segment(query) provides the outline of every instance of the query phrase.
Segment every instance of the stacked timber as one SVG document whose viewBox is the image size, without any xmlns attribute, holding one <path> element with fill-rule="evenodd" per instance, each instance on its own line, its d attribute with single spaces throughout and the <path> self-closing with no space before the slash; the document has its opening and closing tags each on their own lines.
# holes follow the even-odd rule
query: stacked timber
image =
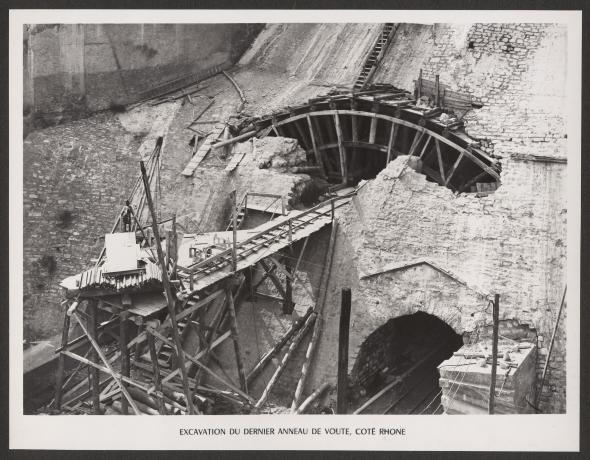
<svg viewBox="0 0 590 460">
<path fill-rule="evenodd" d="M 438 367 L 440 374 L 439 382 L 442 393 L 441 402 L 446 414 L 487 414 L 490 393 L 491 375 L 491 357 L 480 343 L 463 347 L 447 360 L 442 362 Z M 533 411 L 532 406 L 526 401 L 534 401 L 536 348 L 532 343 L 517 343 L 505 344 L 499 347 L 495 395 L 494 413 L 501 414 L 529 413 Z"/>
</svg>

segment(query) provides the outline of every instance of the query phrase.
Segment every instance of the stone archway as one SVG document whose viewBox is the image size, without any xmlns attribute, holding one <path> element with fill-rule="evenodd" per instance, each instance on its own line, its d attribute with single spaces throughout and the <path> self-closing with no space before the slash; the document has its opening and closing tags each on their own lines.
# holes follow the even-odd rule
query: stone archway
<svg viewBox="0 0 590 460">
<path fill-rule="evenodd" d="M 450 356 L 463 345 L 463 338 L 447 324 L 435 316 L 420 311 L 412 314 L 399 316 L 389 320 L 373 331 L 363 342 L 356 356 L 350 376 L 351 392 L 356 398 L 355 403 L 357 407 L 386 391 L 382 396 L 366 408 L 363 413 L 412 414 L 432 409 L 432 414 L 439 408 L 440 396 L 438 365 Z"/>
</svg>

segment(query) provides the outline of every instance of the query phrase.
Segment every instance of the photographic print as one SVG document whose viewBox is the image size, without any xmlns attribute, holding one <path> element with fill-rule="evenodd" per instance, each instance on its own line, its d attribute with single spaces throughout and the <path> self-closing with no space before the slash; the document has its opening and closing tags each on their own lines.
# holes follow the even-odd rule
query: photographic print
<svg viewBox="0 0 590 460">
<path fill-rule="evenodd" d="M 98 22 L 22 20 L 22 293 L 22 415 L 81 424 L 83 415 L 100 415 L 117 424 L 126 415 L 318 416 L 322 425 L 345 415 L 395 416 L 422 415 L 411 420 L 444 423 L 444 415 L 479 416 L 568 415 L 568 363 L 572 360 L 568 318 L 579 304 L 568 304 L 568 227 L 573 201 L 567 200 L 572 158 L 568 101 L 568 23 L 558 20 L 484 21 L 482 15 L 471 21 L 404 20 L 397 22 L 242 21 Z M 358 428 L 323 428 L 322 434 L 406 436 L 398 417 L 395 422 Z M 240 435 L 312 435 L 310 427 L 292 425 L 282 434 L 271 417 Z M 203 435 L 225 434 L 204 419 L 200 425 L 169 416 L 185 438 Z"/>
</svg>

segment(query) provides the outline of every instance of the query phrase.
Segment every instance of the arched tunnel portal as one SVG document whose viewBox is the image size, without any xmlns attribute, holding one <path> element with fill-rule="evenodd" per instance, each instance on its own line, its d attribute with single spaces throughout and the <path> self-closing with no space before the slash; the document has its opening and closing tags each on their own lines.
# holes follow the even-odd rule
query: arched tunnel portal
<svg viewBox="0 0 590 460">
<path fill-rule="evenodd" d="M 310 163 L 316 165 L 329 182 L 354 185 L 361 180 L 374 178 L 391 161 L 400 155 L 409 155 L 419 159 L 417 168 L 430 180 L 458 192 L 472 192 L 477 183 L 500 184 L 500 165 L 479 148 L 479 143 L 464 132 L 462 121 L 448 114 L 440 108 L 425 108 L 417 106 L 409 93 L 396 90 L 377 95 L 347 95 L 319 98 L 308 103 L 262 119 L 256 123 L 261 136 L 278 136 L 295 138 L 306 151 Z"/>
<path fill-rule="evenodd" d="M 463 338 L 447 324 L 436 316 L 418 310 L 415 314 L 399 316 L 389 320 L 371 333 L 361 345 L 350 375 L 351 394 L 357 398 L 354 404 L 357 408 L 365 406 L 364 413 L 400 414 L 441 413 L 438 365 L 450 356 L 463 345 Z"/>
</svg>

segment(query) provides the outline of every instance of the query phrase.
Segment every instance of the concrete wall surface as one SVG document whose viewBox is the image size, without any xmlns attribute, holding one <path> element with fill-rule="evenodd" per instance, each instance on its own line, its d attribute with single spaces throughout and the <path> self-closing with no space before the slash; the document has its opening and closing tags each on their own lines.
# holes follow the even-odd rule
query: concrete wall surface
<svg viewBox="0 0 590 460">
<path fill-rule="evenodd" d="M 24 62 L 25 114 L 32 112 L 39 118 L 49 121 L 58 121 L 62 119 L 136 101 L 147 90 L 184 76 L 201 74 L 217 66 L 229 66 L 238 59 L 262 26 L 255 24 L 52 24 L 46 25 L 30 25 L 25 27 Z"/>
</svg>

